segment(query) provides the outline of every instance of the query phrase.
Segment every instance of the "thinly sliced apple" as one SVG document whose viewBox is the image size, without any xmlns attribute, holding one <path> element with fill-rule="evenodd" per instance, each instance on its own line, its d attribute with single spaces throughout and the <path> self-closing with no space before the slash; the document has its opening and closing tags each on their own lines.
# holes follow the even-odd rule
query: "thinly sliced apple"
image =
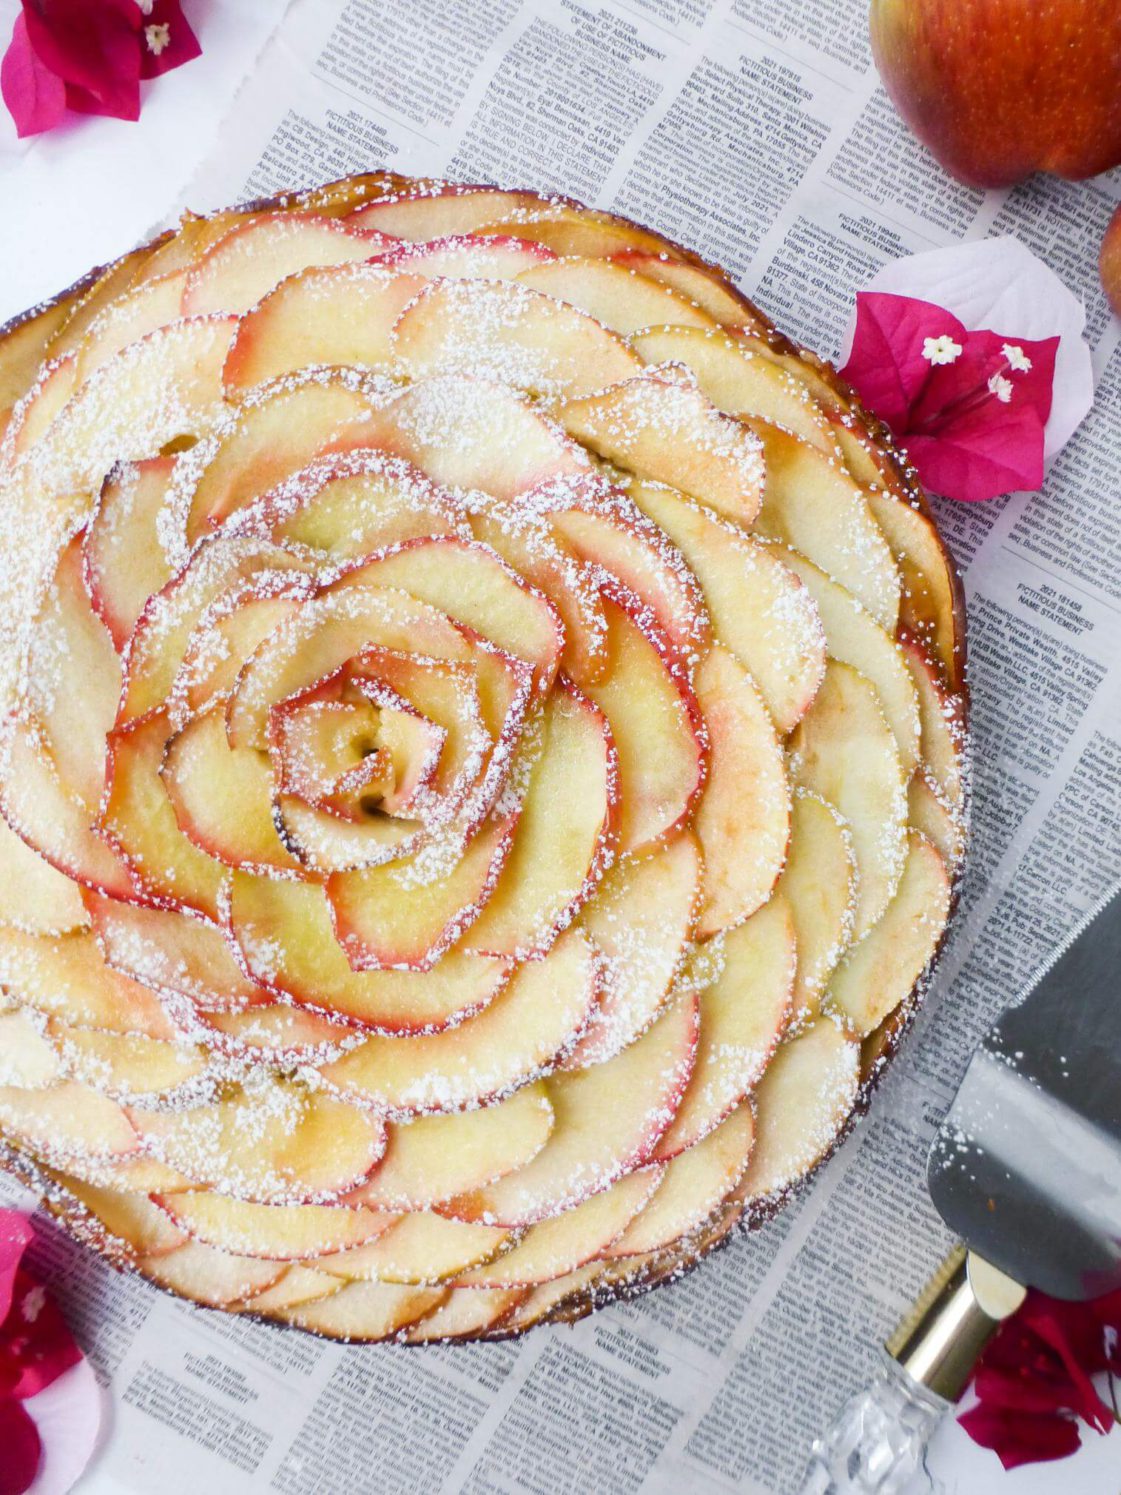
<svg viewBox="0 0 1121 1495">
<path fill-rule="evenodd" d="M 459 1194 L 483 1186 L 529 1163 L 546 1143 L 555 1119 L 544 1082 L 537 1082 L 480 1109 L 444 1115 L 422 1116 L 390 1127 L 386 1153 L 370 1179 L 345 1200 L 378 1209 L 412 1211 L 425 1209 Z"/>
<path fill-rule="evenodd" d="M 127 863 L 140 886 L 156 901 L 166 900 L 175 907 L 192 909 L 213 921 L 217 918 L 219 894 L 223 878 L 223 865 L 193 844 L 182 832 L 159 772 L 171 731 L 166 712 L 157 711 L 113 730 L 109 738 L 105 796 L 100 817 L 100 830 Z"/>
<path fill-rule="evenodd" d="M 687 679 L 674 669 L 668 641 L 636 606 L 628 611 L 605 599 L 608 665 L 604 678 L 589 688 L 589 695 L 607 719 L 618 755 L 619 795 L 619 851 L 630 852 L 662 838 L 683 823 L 701 790 L 706 764 L 706 745 L 701 707 Z"/>
<path fill-rule="evenodd" d="M 531 1289 L 506 1315 L 497 1328 L 496 1338 L 522 1333 L 544 1321 L 549 1314 L 568 1299 L 588 1298 L 593 1292 L 597 1283 L 609 1275 L 612 1265 L 598 1260 Z"/>
<path fill-rule="evenodd" d="M 492 379 L 532 395 L 571 400 L 634 375 L 642 365 L 618 335 L 575 307 L 523 284 L 515 281 L 441 280 L 430 283 L 403 312 L 390 338 L 394 357 L 413 379 L 462 373 Z"/>
<path fill-rule="evenodd" d="M 58 1018 L 73 1025 L 111 1032 L 143 1034 L 151 1038 L 172 1039 L 176 1031 L 156 998 L 141 984 L 108 968 L 92 935 L 79 931 L 62 938 L 37 936 L 9 928 L 0 928 L 0 985 L 21 1003 L 48 1018 Z"/>
<path fill-rule="evenodd" d="M 165 504 L 176 458 L 156 457 L 140 463 L 122 465 L 113 470 L 103 484 L 83 542 L 84 579 L 92 604 L 109 631 L 117 650 L 122 652 L 149 598 L 164 587 L 173 573 L 158 533 L 157 522 Z"/>
<path fill-rule="evenodd" d="M 903 1002 L 908 998 L 936 952 L 948 919 L 951 890 L 945 864 L 932 844 L 915 831 L 909 833 L 907 857 L 897 891 L 879 923 L 847 952 L 831 979 L 822 1004 L 842 1019 L 849 1030 L 864 1038 Z"/>
<path fill-rule="evenodd" d="M 719 638 L 752 676 L 780 733 L 788 733 L 800 721 L 820 686 L 825 666 L 825 634 L 812 597 L 774 549 L 747 536 L 664 486 L 637 482 L 629 488 L 635 503 L 667 534 L 685 558 L 700 585 Z"/>
<path fill-rule="evenodd" d="M 282 843 L 272 815 L 273 778 L 267 758 L 251 748 L 231 748 L 226 737 L 224 714 L 220 708 L 214 708 L 193 719 L 168 741 L 159 771 L 180 831 L 198 848 L 227 866 L 252 871 L 270 870 L 295 875 L 300 865 Z"/>
<path fill-rule="evenodd" d="M 125 1193 L 147 1195 L 154 1192 L 192 1188 L 192 1180 L 153 1158 L 137 1152 L 114 1157 L 91 1155 L 71 1155 L 64 1161 L 67 1174 L 97 1187 Z"/>
<path fill-rule="evenodd" d="M 155 1155 L 200 1184 L 209 1184 L 232 1197 L 262 1204 L 293 1204 L 330 1200 L 358 1185 L 376 1164 L 385 1147 L 385 1125 L 374 1115 L 293 1082 L 261 1074 L 250 1087 L 232 1090 L 227 1097 L 200 1107 L 174 1111 L 130 1110 L 131 1122 Z"/>
<path fill-rule="evenodd" d="M 510 1231 L 482 1224 L 466 1223 L 427 1213 L 412 1213 L 404 1216 L 374 1242 L 319 1259 L 318 1265 L 322 1270 L 350 1281 L 377 1281 L 410 1284 L 436 1284 L 456 1276 L 496 1255 L 513 1239 Z"/>
<path fill-rule="evenodd" d="M 693 930 L 699 901 L 702 865 L 695 837 L 688 830 L 649 854 L 622 859 L 609 871 L 581 914 L 581 926 L 589 933 L 603 961 L 604 993 L 589 1027 L 564 1067 L 572 1070 L 611 1059 L 644 1032 L 665 1003 Z"/>
<path fill-rule="evenodd" d="M 635 249 L 614 253 L 611 257 L 614 263 L 665 284 L 701 308 L 716 322 L 729 331 L 748 330 L 763 330 L 764 322 L 748 301 L 727 282 L 709 271 L 663 252 L 653 253 Z M 666 361 L 660 358 L 648 361 Z"/>
<path fill-rule="evenodd" d="M 303 1260 L 361 1245 L 385 1233 L 395 1223 L 393 1216 L 366 1209 L 314 1204 L 286 1205 L 256 1204 L 210 1192 L 188 1191 L 156 1196 L 155 1203 L 188 1237 L 231 1254 L 274 1260 Z"/>
<path fill-rule="evenodd" d="M 910 825 L 927 837 L 937 849 L 951 875 L 957 871 L 964 857 L 966 842 L 965 824 L 960 811 L 947 802 L 941 790 L 926 771 L 920 768 L 912 777 L 908 787 L 908 816 Z"/>
<path fill-rule="evenodd" d="M 309 804 L 320 804 L 347 793 L 365 789 L 375 783 L 380 792 L 394 778 L 390 753 L 378 744 L 379 710 L 368 700 L 317 698 L 314 687 L 306 700 L 292 698 L 271 710 L 269 730 L 273 771 L 279 791 L 297 796 Z M 443 738 L 434 731 L 434 756 L 438 757 Z"/>
<path fill-rule="evenodd" d="M 43 1090 L 59 1082 L 64 1076 L 55 1048 L 41 1032 L 29 1013 L 16 1007 L 0 1008 L 0 1087 L 24 1090 Z"/>
<path fill-rule="evenodd" d="M 666 1161 L 692 1147 L 716 1128 L 749 1095 L 771 1057 L 788 1016 L 796 966 L 795 927 L 786 899 L 777 895 L 744 924 L 700 948 L 697 971 L 685 973 L 684 985 L 693 974 L 701 988 L 699 1000 L 699 1031 L 696 1064 L 680 1105 L 654 1151 L 654 1158 Z"/>
<path fill-rule="evenodd" d="M 917 691 L 920 720 L 920 739 L 923 762 L 943 795 L 953 808 L 960 809 L 965 798 L 965 764 L 966 742 L 964 704 L 961 696 L 949 693 L 924 647 L 913 638 L 903 637 L 902 644 L 904 659 Z"/>
<path fill-rule="evenodd" d="M 37 444 L 73 395 L 76 387 L 77 355 L 71 354 L 53 360 L 40 371 L 31 386 L 13 408 L 0 445 L 0 465 L 8 467 L 22 457 Z"/>
<path fill-rule="evenodd" d="M 904 651 L 851 594 L 810 561 L 793 550 L 783 552 L 784 561 L 797 574 L 812 595 L 825 629 L 828 656 L 859 671 L 875 687 L 885 716 L 893 732 L 904 773 L 909 774 L 918 763 L 920 740 L 919 699 L 908 669 Z"/>
<path fill-rule="evenodd" d="M 281 1002 L 266 1002 L 238 1010 L 199 1010 L 198 1019 L 213 1032 L 212 1042 L 218 1052 L 244 1059 L 249 1056 L 285 1067 L 322 1063 L 342 1053 L 362 1036 L 362 1030 L 351 1022 Z"/>
<path fill-rule="evenodd" d="M 151 1037 L 137 1033 L 121 1033 L 74 1026 L 57 1018 L 48 1019 L 46 1034 L 67 1075 L 123 1103 L 156 1099 L 162 1102 L 205 1076 L 208 1065 L 207 1051 L 196 1045 Z"/>
<path fill-rule="evenodd" d="M 400 242 L 379 256 L 377 263 L 401 271 L 422 276 L 428 279 L 485 279 L 491 281 L 514 280 L 522 272 L 553 260 L 555 256 L 545 245 L 511 236 L 492 235 L 485 238 L 466 233 L 434 237 L 422 242 Z"/>
<path fill-rule="evenodd" d="M 514 1286 L 534 1286 L 575 1270 L 592 1259 L 608 1253 L 612 1245 L 650 1201 L 660 1184 L 665 1170 L 656 1165 L 639 1168 L 564 1213 L 531 1226 L 511 1250 L 458 1276 L 456 1287 L 495 1288 Z"/>
<path fill-rule="evenodd" d="M 75 383 L 79 384 L 124 348 L 181 317 L 186 271 L 180 270 L 146 280 L 143 284 L 108 303 L 91 322 L 76 349 Z M 216 310 L 220 308 L 199 308 L 199 310 Z"/>
<path fill-rule="evenodd" d="M 871 682 L 848 665 L 831 660 L 819 694 L 792 738 L 790 767 L 794 782 L 820 795 L 840 812 L 849 828 L 858 874 L 852 938 L 858 940 L 882 917 L 898 886 L 906 857 L 906 783 L 895 738 L 885 718 L 879 696 Z"/>
<path fill-rule="evenodd" d="M 707 777 L 694 820 L 703 862 L 702 899 L 696 930 L 701 935 L 710 935 L 739 923 L 756 911 L 770 895 L 784 865 L 790 830 L 790 805 L 783 751 L 763 701 L 750 677 L 729 651 L 715 644 L 698 668 L 695 683 L 700 709 L 709 734 Z"/>
<path fill-rule="evenodd" d="M 125 990 L 182 998 L 208 1010 L 241 1008 L 261 1000 L 261 989 L 241 971 L 220 927 L 202 918 L 190 917 L 182 912 L 123 903 L 91 892 L 84 899 L 109 973 L 96 972 L 99 989 L 113 984 L 112 972 L 120 973 Z M 122 1012 L 122 1031 L 139 1028 L 140 1020 L 129 1007 Z M 94 1027 L 116 1028 L 118 1024 L 90 1017 L 76 1018 L 62 1012 L 71 1021 L 83 1021 Z M 154 1036 L 171 1036 L 158 1027 L 143 1028 Z"/>
<path fill-rule="evenodd" d="M 599 1255 L 610 1258 L 631 1257 L 664 1248 L 705 1223 L 739 1181 L 747 1167 L 754 1141 L 754 1114 L 749 1100 L 743 1102 L 702 1140 L 669 1161 L 656 1191 L 621 1236 Z"/>
<path fill-rule="evenodd" d="M 280 1310 L 290 1310 L 320 1301 L 331 1296 L 343 1287 L 341 1280 L 294 1262 L 287 1267 L 282 1277 L 272 1286 L 251 1297 L 227 1305 L 228 1311 L 269 1316 Z"/>
<path fill-rule="evenodd" d="M 672 324 L 708 329 L 718 325 L 701 306 L 655 278 L 649 277 L 632 263 L 580 256 L 565 256 L 523 271 L 518 277 L 519 282 L 577 308 L 618 334 L 626 336 L 652 326 Z"/>
<path fill-rule="evenodd" d="M 484 908 L 464 936 L 464 948 L 491 955 L 525 959 L 546 949 L 589 897 L 603 870 L 613 845 L 618 786 L 617 760 L 611 733 L 603 715 L 571 686 L 554 694 L 545 705 L 542 748 L 533 766 L 509 854 Z"/>
<path fill-rule="evenodd" d="M 96 1186 L 72 1175 L 62 1173 L 57 1176 L 59 1182 L 111 1235 L 124 1242 L 139 1256 L 160 1257 L 188 1243 L 189 1236 L 143 1193 L 130 1193 L 115 1189 Z"/>
<path fill-rule="evenodd" d="M 631 249 L 678 258 L 680 252 L 667 240 L 623 218 L 601 211 L 584 208 L 571 203 L 537 199 L 534 203 L 525 201 L 509 203 L 503 208 L 501 216 L 474 227 L 477 234 L 510 233 L 548 245 L 557 255 L 607 258 Z M 512 199 L 524 194 L 505 194 Z"/>
<path fill-rule="evenodd" d="M 764 468 L 762 445 L 755 433 L 717 410 L 692 380 L 662 369 L 646 371 L 599 393 L 568 401 L 557 413 L 566 430 L 586 446 L 641 479 L 668 484 L 737 523 L 752 524 L 763 499 Z"/>
<path fill-rule="evenodd" d="M 224 379 L 227 391 L 235 397 L 267 381 L 312 366 L 381 368 L 392 364 L 391 332 L 403 310 L 427 283 L 421 274 L 409 273 L 408 267 L 373 263 L 311 269 L 271 284 L 256 305 L 243 316 L 225 364 Z"/>
<path fill-rule="evenodd" d="M 742 1187 L 746 1199 L 754 1201 L 773 1198 L 800 1179 L 829 1152 L 854 1107 L 859 1090 L 860 1049 L 833 1021 L 824 1016 L 780 1048 L 755 1092 L 756 1142 Z"/>
<path fill-rule="evenodd" d="M 330 1339 L 359 1342 L 384 1340 L 396 1336 L 439 1306 L 446 1296 L 447 1289 L 433 1289 L 382 1283 L 355 1282 L 346 1284 L 340 1291 L 323 1300 L 275 1312 L 274 1317 Z"/>
<path fill-rule="evenodd" d="M 852 480 L 835 454 L 827 454 L 796 436 L 764 420 L 753 419 L 748 422 L 763 442 L 766 474 L 763 503 L 754 525 L 761 535 L 784 542 L 813 561 L 846 590 L 893 636 L 898 623 L 902 582 L 891 551 L 869 507 L 864 493 Z"/>
<path fill-rule="evenodd" d="M 206 251 L 188 275 L 182 298 L 182 313 L 188 315 L 215 312 L 244 313 L 281 281 L 308 268 L 366 260 L 388 248 L 392 242 L 385 235 L 350 224 L 309 214 L 283 213 L 259 214 L 234 227 Z"/>
<path fill-rule="evenodd" d="M 375 1030 L 404 1034 L 437 1030 L 481 1010 L 502 988 L 509 970 L 505 962 L 452 952 L 425 973 L 391 970 L 353 971 L 335 940 L 327 899 L 319 886 L 239 875 L 232 878 L 229 911 L 230 928 L 248 970 L 259 983 L 282 996 L 356 1021 Z"/>
<path fill-rule="evenodd" d="M 528 1165 L 483 1188 L 455 1198 L 442 1211 L 462 1219 L 519 1226 L 556 1216 L 604 1189 L 649 1160 L 674 1115 L 694 1065 L 697 1048 L 697 1003 L 692 993 L 683 993 L 635 1043 L 604 1064 L 550 1078 L 548 1088 L 556 1119 L 549 1141 Z"/>
<path fill-rule="evenodd" d="M 832 458 L 838 454 L 832 426 L 802 381 L 724 332 L 675 326 L 652 327 L 631 339 L 631 346 L 648 365 L 679 361 L 693 371 L 702 392 L 717 408 L 734 417 L 757 416 L 794 434 Z M 670 262 L 665 266 L 675 274 L 692 268 Z M 707 287 L 714 284 L 704 277 Z"/>
<path fill-rule="evenodd" d="M 832 805 L 806 789 L 798 789 L 793 796 L 790 849 L 779 887 L 794 917 L 797 951 L 797 969 L 791 1008 L 794 1020 L 801 1022 L 817 1015 L 821 995 L 834 969 L 851 942 L 857 880 L 856 862 L 845 823 Z"/>
<path fill-rule="evenodd" d="M 566 931 L 544 959 L 519 966 L 502 992 L 479 1014 L 446 1031 L 419 1037 L 372 1038 L 321 1071 L 330 1086 L 367 1104 L 373 1102 L 398 1119 L 420 1112 L 454 1111 L 489 1101 L 530 1082 L 556 1066 L 585 1027 L 599 991 L 599 978 L 590 942 L 578 929 Z"/>
<path fill-rule="evenodd" d="M 402 194 L 352 210 L 346 221 L 366 230 L 376 230 L 407 241 L 428 241 L 448 235 L 469 233 L 481 224 L 490 222 L 521 207 L 539 208 L 543 201 L 537 194 L 528 192 L 510 192 L 484 187 L 446 186 L 441 190 Z"/>
<path fill-rule="evenodd" d="M 244 404 L 235 425 L 224 431 L 214 455 L 201 472 L 191 498 L 186 533 L 190 544 L 305 466 L 314 458 L 370 444 L 372 416 L 369 398 L 338 372 L 327 372 L 300 380 L 281 380 L 275 386 L 267 385 Z"/>
<path fill-rule="evenodd" d="M 110 1098 L 76 1081 L 63 1081 L 47 1089 L 35 1090 L 0 1086 L 0 1134 L 43 1157 L 65 1163 L 76 1158 L 115 1159 L 137 1153 L 140 1148 L 140 1139 L 125 1110 Z"/>
<path fill-rule="evenodd" d="M 10 829 L 43 856 L 50 865 L 77 882 L 129 901 L 138 897 L 134 880 L 124 860 L 91 827 L 89 810 L 63 787 L 55 768 L 27 723 L 15 722 L 9 735 L 6 773 L 0 785 L 0 809 Z"/>
<path fill-rule="evenodd" d="M 277 1284 L 288 1268 L 285 1262 L 276 1262 L 232 1255 L 193 1240 L 166 1254 L 142 1256 L 138 1262 L 140 1271 L 157 1284 L 169 1289 L 177 1295 L 205 1306 L 222 1308 L 264 1292 Z"/>
<path fill-rule="evenodd" d="M 0 925 L 39 935 L 60 935 L 83 927 L 88 922 L 78 887 L 21 839 L 4 820 L 0 818 Z"/>
<path fill-rule="evenodd" d="M 79 534 L 62 550 L 52 582 L 34 626 L 27 666 L 26 701 L 43 732 L 45 745 L 68 789 L 92 812 L 98 807 L 104 781 L 105 738 L 112 726 L 121 689 L 121 665 L 109 633 L 91 606 L 82 573 L 82 538 Z"/>
<path fill-rule="evenodd" d="M 415 1344 L 476 1338 L 498 1327 L 506 1317 L 525 1297 L 524 1289 L 453 1289 L 441 1305 L 403 1332 L 404 1343 Z"/>
</svg>

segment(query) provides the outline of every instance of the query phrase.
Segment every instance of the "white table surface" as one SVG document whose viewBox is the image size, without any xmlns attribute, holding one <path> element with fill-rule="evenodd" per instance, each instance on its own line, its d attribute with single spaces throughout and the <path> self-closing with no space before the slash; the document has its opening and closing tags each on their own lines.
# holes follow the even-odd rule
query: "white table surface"
<svg viewBox="0 0 1121 1495">
<path fill-rule="evenodd" d="M 80 117 L 46 136 L 20 143 L 6 111 L 0 113 L 0 322 L 71 283 L 92 265 L 110 259 L 144 237 L 167 214 L 197 166 L 215 144 L 222 116 L 286 5 L 286 0 L 195 0 L 189 10 L 204 49 L 203 57 L 145 87 L 142 117 L 138 124 Z M 1003 1473 L 994 1455 L 975 1446 L 955 1423 L 948 1423 L 936 1438 L 929 1464 L 945 1495 L 1117 1495 L 1121 1488 L 1121 1428 L 1105 1439 L 1088 1432 L 1082 1450 L 1070 1460 Z M 79 1486 L 80 1495 L 138 1495 L 97 1471 L 96 1461 Z M 6 46 L 18 0 L 0 0 L 0 47 Z M 931 1487 L 918 1481 L 913 1495 Z"/>
</svg>

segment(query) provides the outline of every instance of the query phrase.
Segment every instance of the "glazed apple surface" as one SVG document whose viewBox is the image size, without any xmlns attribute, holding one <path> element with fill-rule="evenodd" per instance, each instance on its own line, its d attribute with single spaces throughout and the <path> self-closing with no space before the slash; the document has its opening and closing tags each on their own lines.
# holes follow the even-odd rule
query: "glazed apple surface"
<svg viewBox="0 0 1121 1495">
<path fill-rule="evenodd" d="M 911 474 L 828 366 L 792 346 L 711 266 L 636 225 L 559 200 L 380 175 L 197 219 L 8 329 L 0 345 L 0 505 L 11 544 L 0 577 L 11 631 L 0 658 L 6 724 L 0 780 L 0 1156 L 75 1233 L 178 1295 L 341 1338 L 423 1341 L 515 1333 L 676 1275 L 729 1233 L 771 1212 L 837 1143 L 913 1009 L 944 932 L 963 845 L 963 663 L 958 585 Z"/>
</svg>

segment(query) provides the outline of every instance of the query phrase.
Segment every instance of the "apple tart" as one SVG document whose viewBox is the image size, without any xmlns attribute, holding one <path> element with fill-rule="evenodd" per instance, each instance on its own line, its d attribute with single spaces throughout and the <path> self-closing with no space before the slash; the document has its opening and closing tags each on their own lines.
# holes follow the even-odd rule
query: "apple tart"
<svg viewBox="0 0 1121 1495">
<path fill-rule="evenodd" d="M 719 271 L 653 232 L 564 200 L 378 174 L 184 223 L 6 328 L 0 343 L 0 510 L 4 521 L 0 866 L 0 1157 L 73 1233 L 177 1295 L 345 1339 L 424 1341 L 511 1334 L 675 1276 L 744 1221 L 762 1220 L 835 1146 L 896 1044 L 944 934 L 963 845 L 963 644 L 960 588 L 914 476 L 828 364 L 787 342 Z"/>
</svg>

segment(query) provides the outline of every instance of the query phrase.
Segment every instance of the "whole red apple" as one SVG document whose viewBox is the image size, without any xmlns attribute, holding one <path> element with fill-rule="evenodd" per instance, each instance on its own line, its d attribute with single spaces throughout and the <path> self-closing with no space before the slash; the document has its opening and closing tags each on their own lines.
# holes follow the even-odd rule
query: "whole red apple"
<svg viewBox="0 0 1121 1495">
<path fill-rule="evenodd" d="M 1112 216 L 1102 243 L 1100 254 L 1100 270 L 1102 282 L 1110 302 L 1115 312 L 1121 317 L 1121 207 L 1118 207 Z"/>
<path fill-rule="evenodd" d="M 871 0 L 870 24 L 873 52 L 883 81 L 901 115 L 947 170 L 964 182 L 983 187 L 1008 186 L 1039 170 L 1074 179 L 1091 177 L 1121 162 L 1121 0 Z"/>
</svg>

